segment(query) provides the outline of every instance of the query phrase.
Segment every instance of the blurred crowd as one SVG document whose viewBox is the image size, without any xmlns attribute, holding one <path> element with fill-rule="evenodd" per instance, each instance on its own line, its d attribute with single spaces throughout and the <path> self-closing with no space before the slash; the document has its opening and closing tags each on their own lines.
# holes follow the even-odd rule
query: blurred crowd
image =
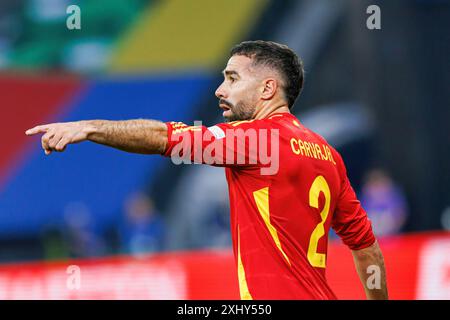
<svg viewBox="0 0 450 320">
<path fill-rule="evenodd" d="M 386 171 L 379 169 L 373 169 L 367 173 L 364 184 L 360 193 L 360 200 L 370 219 L 375 233 L 378 236 L 392 235 L 401 232 L 404 227 L 408 217 L 408 207 L 405 195 L 401 188 Z"/>
<path fill-rule="evenodd" d="M 166 231 L 166 226 L 163 215 L 155 208 L 153 200 L 146 193 L 138 192 L 130 195 L 124 204 L 121 219 L 112 227 L 101 230 L 95 222 L 95 216 L 84 203 L 72 203 L 67 206 L 64 215 L 64 224 L 62 228 L 50 228 L 43 232 L 43 239 L 44 251 L 47 259 L 69 258 L 83 258 L 114 254 L 126 254 L 137 256 L 164 250 Z"/>
</svg>

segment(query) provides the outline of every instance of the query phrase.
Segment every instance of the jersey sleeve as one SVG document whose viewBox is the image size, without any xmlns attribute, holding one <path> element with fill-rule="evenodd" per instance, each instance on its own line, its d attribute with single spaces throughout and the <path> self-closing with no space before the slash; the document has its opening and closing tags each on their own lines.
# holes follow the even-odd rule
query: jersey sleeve
<svg viewBox="0 0 450 320">
<path fill-rule="evenodd" d="M 357 197 L 349 181 L 344 163 L 340 155 L 336 152 L 337 155 L 341 182 L 341 190 L 334 215 L 332 221 L 332 227 L 345 244 L 352 250 L 359 250 L 371 246 L 376 240 L 372 229 L 371 222 Z"/>
<path fill-rule="evenodd" d="M 235 166 L 248 167 L 257 167 L 264 166 L 270 158 L 271 143 L 274 133 L 263 120 L 250 120 L 246 121 L 238 121 L 227 123 L 221 123 L 211 127 L 201 126 L 189 126 L 181 122 L 167 122 L 168 134 L 168 144 L 163 155 L 184 163 L 199 163 L 222 167 L 231 167 Z"/>
</svg>

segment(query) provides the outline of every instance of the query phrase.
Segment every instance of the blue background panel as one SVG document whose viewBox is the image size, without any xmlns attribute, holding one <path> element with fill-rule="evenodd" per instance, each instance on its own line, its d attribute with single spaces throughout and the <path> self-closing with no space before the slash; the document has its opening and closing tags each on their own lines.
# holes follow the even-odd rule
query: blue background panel
<svg viewBox="0 0 450 320">
<path fill-rule="evenodd" d="M 116 220 L 126 198 L 130 193 L 144 188 L 164 161 L 171 161 L 158 156 L 140 155 L 127 153 L 92 143 L 83 143 L 69 146 L 65 153 L 55 153 L 46 157 L 41 148 L 39 138 L 30 138 L 35 140 L 24 164 L 3 189 L 0 195 L 0 236 L 36 233 L 49 224 L 60 224 L 63 220 L 64 209 L 67 204 L 78 202 L 86 204 L 91 211 L 97 225 L 105 226 Z M 138 118 L 147 118 L 165 121 L 193 121 L 193 111 L 196 104 L 210 85 L 212 78 L 203 74 L 191 74 L 180 76 L 171 75 L 146 78 L 111 79 L 95 81 L 89 84 L 87 89 L 67 106 L 60 106 L 68 111 L 57 121 L 70 121 L 90 119 L 101 119 L 120 120 Z"/>
</svg>

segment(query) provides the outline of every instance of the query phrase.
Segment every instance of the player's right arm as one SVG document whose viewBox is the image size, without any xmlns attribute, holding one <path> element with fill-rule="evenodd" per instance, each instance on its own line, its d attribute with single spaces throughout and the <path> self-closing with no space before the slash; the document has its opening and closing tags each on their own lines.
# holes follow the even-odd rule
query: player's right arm
<svg viewBox="0 0 450 320">
<path fill-rule="evenodd" d="M 54 151 L 60 152 L 65 150 L 67 145 L 86 141 L 90 141 L 129 152 L 147 154 L 162 154 L 165 150 L 168 143 L 167 131 L 167 127 L 165 123 L 154 120 L 137 119 L 137 120 L 116 121 L 100 120 L 92 120 L 49 124 L 37 126 L 26 131 L 26 135 L 34 135 L 39 133 L 43 133 L 41 140 L 42 147 L 47 155 Z"/>
<path fill-rule="evenodd" d="M 170 157 L 182 157 L 208 164 L 221 166 L 234 165 L 252 166 L 267 165 L 272 158 L 258 152 L 260 135 L 253 121 L 239 121 L 219 124 L 210 128 L 203 126 L 189 126 L 180 122 L 169 122 L 165 123 L 154 120 L 137 119 L 123 121 L 91 120 L 40 125 L 26 131 L 27 136 L 43 133 L 41 140 L 42 147 L 47 155 L 54 151 L 61 152 L 65 150 L 68 145 L 86 141 L 90 141 L 128 152 L 146 154 L 159 154 Z M 270 150 L 271 139 L 268 139 L 265 150 Z"/>
</svg>

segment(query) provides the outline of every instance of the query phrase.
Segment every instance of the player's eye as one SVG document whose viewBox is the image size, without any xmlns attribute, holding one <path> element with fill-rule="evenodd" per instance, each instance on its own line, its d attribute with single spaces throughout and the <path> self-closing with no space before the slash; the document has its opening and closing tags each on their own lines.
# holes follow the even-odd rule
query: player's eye
<svg viewBox="0 0 450 320">
<path fill-rule="evenodd" d="M 229 79 L 231 83 L 234 83 L 237 79 L 233 77 L 230 77 Z"/>
</svg>

